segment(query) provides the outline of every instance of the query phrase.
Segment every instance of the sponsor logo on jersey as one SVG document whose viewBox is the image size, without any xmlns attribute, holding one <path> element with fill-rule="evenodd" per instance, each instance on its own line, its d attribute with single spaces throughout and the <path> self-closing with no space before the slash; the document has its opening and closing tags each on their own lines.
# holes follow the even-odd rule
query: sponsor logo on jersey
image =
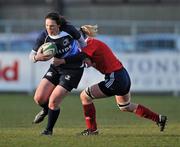
<svg viewBox="0 0 180 147">
<path fill-rule="evenodd" d="M 71 76 L 69 75 L 65 75 L 65 79 L 68 80 L 70 80 Z"/>
<path fill-rule="evenodd" d="M 47 72 L 46 76 L 52 77 L 50 76 L 52 76 L 52 72 Z"/>
<path fill-rule="evenodd" d="M 59 55 L 60 54 L 67 53 L 69 51 L 71 51 L 69 50 L 73 47 L 70 45 L 68 46 L 63 49 L 57 51 Z"/>
</svg>

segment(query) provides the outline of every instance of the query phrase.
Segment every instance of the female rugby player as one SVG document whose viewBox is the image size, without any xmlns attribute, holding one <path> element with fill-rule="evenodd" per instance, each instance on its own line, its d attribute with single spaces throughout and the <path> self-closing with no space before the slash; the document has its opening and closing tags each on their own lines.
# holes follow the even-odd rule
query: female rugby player
<svg viewBox="0 0 180 147">
<path fill-rule="evenodd" d="M 157 123 L 160 128 L 160 131 L 163 131 L 167 120 L 167 117 L 156 113 L 152 111 L 144 106 L 140 104 L 132 103 L 131 100 L 130 89 L 131 83 L 129 75 L 127 71 L 123 65 L 120 60 L 118 60 L 109 47 L 103 42 L 97 39 L 92 38 L 97 31 L 97 27 L 95 26 L 86 25 L 81 27 L 81 31 L 86 39 L 87 45 L 85 48 L 83 48 L 81 53 L 72 57 L 68 57 L 64 59 L 57 59 L 57 61 L 55 57 L 54 63 L 55 65 L 64 64 L 68 64 L 76 62 L 80 60 L 89 66 L 92 66 L 103 74 L 105 75 L 105 80 L 100 82 L 97 84 L 88 87 L 80 93 L 80 97 L 83 107 L 86 125 L 87 129 L 79 133 L 82 135 L 97 135 L 98 133 L 96 121 L 96 111 L 93 102 L 94 99 L 98 99 L 113 96 L 115 96 L 116 101 L 118 106 L 121 111 L 131 112 L 137 115 L 151 120 Z M 86 38 L 86 35 L 91 37 Z"/>
<path fill-rule="evenodd" d="M 45 116 L 48 115 L 48 121 L 47 126 L 42 133 L 44 135 L 52 135 L 54 126 L 60 113 L 60 105 L 63 99 L 73 88 L 77 88 L 78 85 L 83 73 L 83 69 L 81 66 L 82 62 L 76 62 L 76 63 L 60 65 L 55 67 L 52 63 L 48 70 L 42 79 L 37 88 L 34 97 L 35 102 L 43 108 L 36 116 L 33 122 L 38 123 L 42 122 Z M 86 46 L 86 42 L 78 30 L 57 13 L 55 12 L 51 12 L 46 15 L 45 20 L 45 30 L 41 33 L 37 39 L 34 47 L 30 54 L 30 58 L 33 62 L 49 60 L 52 56 L 43 55 L 42 51 L 39 48 L 41 45 L 47 42 L 55 42 L 56 46 L 57 46 L 58 50 L 54 57 L 58 58 L 62 58 L 71 56 L 80 53 L 79 46 L 82 48 Z"/>
</svg>

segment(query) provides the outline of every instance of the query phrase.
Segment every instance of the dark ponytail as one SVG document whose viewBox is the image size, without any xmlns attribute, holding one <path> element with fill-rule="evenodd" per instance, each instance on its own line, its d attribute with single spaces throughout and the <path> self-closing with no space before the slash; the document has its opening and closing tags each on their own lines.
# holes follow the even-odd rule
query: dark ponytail
<svg viewBox="0 0 180 147">
<path fill-rule="evenodd" d="M 62 26 L 67 24 L 67 22 L 65 18 L 63 17 L 65 16 L 61 16 L 59 13 L 55 12 L 52 12 L 48 13 L 45 17 L 45 19 L 50 19 L 56 21 L 57 25 L 58 25 Z"/>
</svg>

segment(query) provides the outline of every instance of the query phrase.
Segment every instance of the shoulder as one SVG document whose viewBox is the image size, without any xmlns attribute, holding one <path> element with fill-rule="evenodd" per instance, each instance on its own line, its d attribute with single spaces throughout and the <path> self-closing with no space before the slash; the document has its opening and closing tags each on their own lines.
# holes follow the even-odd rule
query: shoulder
<svg viewBox="0 0 180 147">
<path fill-rule="evenodd" d="M 76 26 L 74 26 L 69 23 L 68 23 L 62 27 L 62 31 L 66 32 L 71 35 L 74 39 L 78 40 L 81 36 L 80 32 L 74 27 Z"/>
<path fill-rule="evenodd" d="M 105 45 L 105 43 L 98 39 L 97 38 L 89 37 L 88 40 L 90 42 L 97 45 Z"/>
<path fill-rule="evenodd" d="M 36 41 L 40 42 L 39 41 L 41 42 L 45 40 L 45 39 L 48 35 L 47 31 L 45 30 L 44 30 L 40 32 L 37 37 L 36 40 Z"/>
<path fill-rule="evenodd" d="M 91 37 L 88 37 L 86 40 L 87 43 L 90 44 L 96 43 L 100 41 L 96 39 Z"/>
<path fill-rule="evenodd" d="M 46 38 L 48 35 L 46 31 L 47 30 L 44 30 L 40 32 L 36 40 L 34 45 L 33 50 L 37 51 L 40 46 L 44 43 Z"/>
<path fill-rule="evenodd" d="M 67 23 L 67 24 L 62 26 L 62 31 L 68 31 L 66 32 L 74 31 L 76 31 L 74 30 L 78 31 L 75 27 L 75 26 L 69 23 Z"/>
<path fill-rule="evenodd" d="M 45 37 L 49 35 L 48 34 L 46 30 L 44 30 L 40 32 L 38 36 L 38 39 L 43 38 L 47 38 Z"/>
</svg>

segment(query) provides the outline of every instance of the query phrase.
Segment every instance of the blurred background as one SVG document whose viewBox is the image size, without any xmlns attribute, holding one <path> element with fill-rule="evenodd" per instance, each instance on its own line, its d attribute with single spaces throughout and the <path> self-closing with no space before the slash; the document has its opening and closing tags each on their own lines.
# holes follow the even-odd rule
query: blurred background
<svg viewBox="0 0 180 147">
<path fill-rule="evenodd" d="M 97 37 L 108 44 L 112 49 L 115 54 L 123 63 L 129 72 L 132 80 L 132 91 L 136 93 L 169 93 L 173 95 L 179 95 L 180 89 L 180 14 L 180 0 L 95 0 L 33 0 L 29 1 L 23 0 L 0 0 L 0 92 L 25 92 L 32 93 L 45 73 L 48 68 L 49 63 L 38 63 L 36 64 L 30 63 L 28 56 L 32 48 L 37 35 L 44 27 L 44 18 L 47 13 L 51 11 L 57 11 L 64 16 L 74 25 L 78 28 L 82 25 L 87 24 L 97 24 L 99 27 L 99 33 Z M 90 85 L 98 82 L 103 79 L 103 76 L 92 68 L 90 68 L 85 70 L 82 80 L 77 91 L 81 90 Z"/>
</svg>

